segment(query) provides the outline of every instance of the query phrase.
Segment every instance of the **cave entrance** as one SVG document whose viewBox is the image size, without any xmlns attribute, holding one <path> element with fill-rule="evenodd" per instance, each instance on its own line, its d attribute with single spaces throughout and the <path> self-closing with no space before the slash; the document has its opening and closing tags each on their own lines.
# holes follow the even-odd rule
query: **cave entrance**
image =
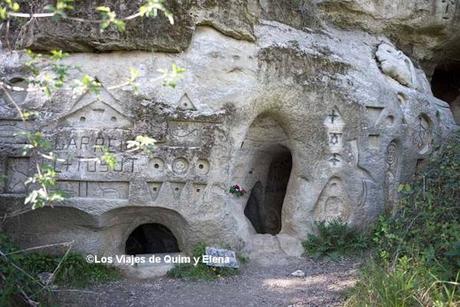
<svg viewBox="0 0 460 307">
<path fill-rule="evenodd" d="M 434 96 L 449 103 L 452 112 L 455 120 L 457 124 L 460 124 L 460 62 L 450 62 L 448 63 L 444 63 L 437 65 L 434 71 L 431 82 L 432 90 Z"/>
<path fill-rule="evenodd" d="M 165 226 L 157 223 L 152 223 L 148 224 L 144 224 L 137 227 L 129 236 L 126 242 L 125 249 L 125 253 L 129 255 L 144 254 L 175 253 L 180 251 L 178 245 L 177 240 L 173 233 Z"/>
<path fill-rule="evenodd" d="M 280 232 L 282 225 L 281 221 L 282 209 L 287 187 L 289 180 L 292 167 L 292 156 L 289 149 L 280 145 L 278 145 L 268 151 L 264 151 L 263 157 L 259 155 L 257 159 L 256 172 L 259 174 L 265 174 L 256 183 L 252 189 L 246 206 L 244 212 L 246 216 L 253 226 L 257 233 L 264 234 L 270 234 L 275 235 Z"/>
</svg>

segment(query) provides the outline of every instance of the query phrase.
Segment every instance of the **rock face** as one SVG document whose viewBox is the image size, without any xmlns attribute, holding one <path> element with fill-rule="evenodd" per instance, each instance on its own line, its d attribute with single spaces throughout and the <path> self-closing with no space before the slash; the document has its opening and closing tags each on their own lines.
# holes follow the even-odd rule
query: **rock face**
<svg viewBox="0 0 460 307">
<path fill-rule="evenodd" d="M 17 114 L 4 94 L 0 106 L 0 171 L 7 178 L 0 190 L 2 214 L 14 214 L 1 226 L 24 246 L 75 240 L 76 249 L 82 252 L 109 255 L 126 253 L 128 238 L 130 248 L 148 253 L 159 252 L 150 246 L 174 246 L 171 252 L 188 251 L 197 243 L 222 244 L 258 255 L 299 255 L 302 251 L 300 243 L 313 230 L 315 221 L 339 218 L 357 227 L 365 228 L 383 211 L 393 209 L 399 183 L 409 180 L 433 150 L 455 126 L 449 104 L 434 97 L 425 73 L 418 65 L 419 57 L 398 48 L 391 35 L 376 31 L 381 16 L 405 29 L 413 17 L 432 13 L 425 1 L 378 6 L 372 1 L 305 1 L 295 10 L 282 10 L 290 1 L 193 1 L 184 6 L 170 4 L 180 11 L 176 25 L 158 30 L 156 21 L 144 20 L 123 34 L 90 32 L 87 36 L 79 36 L 80 31 L 71 32 L 48 21 L 29 26 L 17 44 L 39 49 L 56 48 L 86 52 L 71 54 L 64 62 L 82 67 L 70 73 L 75 79 L 85 73 L 98 79 L 104 85 L 99 95 L 87 92 L 75 97 L 70 87 L 65 87 L 50 98 L 35 92 L 13 95 L 23 108 L 38 111 L 38 117 L 25 123 L 18 120 Z M 54 164 L 59 188 L 70 196 L 60 206 L 29 211 L 22 203 L 26 188 L 22 182 L 34 172 L 35 156 L 20 156 L 24 139 L 13 133 L 35 129 L 42 131 L 51 141 L 57 154 L 64 159 Z M 1 62 L 2 75 L 12 84 L 20 85 L 24 78 L 25 55 L 3 51 Z M 185 77 L 175 89 L 162 86 L 158 69 L 169 67 L 173 62 L 186 69 Z M 148 135 L 158 140 L 153 154 L 130 153 L 125 145 L 137 135 Z M 128 79 L 128 67 L 137 68 L 141 73 L 137 92 L 127 86 L 115 87 Z M 102 149 L 94 145 L 105 146 L 118 157 L 114 170 L 94 158 L 102 156 Z M 363 26 L 360 31 L 350 25 L 337 28 L 343 16 L 356 16 L 355 23 Z M 228 189 L 236 183 L 249 192 L 239 197 L 231 194 Z M 443 28 L 447 37 L 457 15 L 449 5 L 446 12 L 453 23 Z M 112 53 L 90 53 L 96 50 L 126 50 Z M 424 54 L 433 53 L 432 45 L 427 45 Z M 148 35 L 157 31 L 161 33 L 150 41 Z M 143 51 L 151 48 L 160 51 L 151 53 Z M 43 75 L 50 67 L 43 63 Z M 122 8 L 123 2 L 119 1 L 113 6 Z M 178 54 L 160 52 L 181 50 Z M 436 5 L 452 2 L 439 0 Z"/>
</svg>

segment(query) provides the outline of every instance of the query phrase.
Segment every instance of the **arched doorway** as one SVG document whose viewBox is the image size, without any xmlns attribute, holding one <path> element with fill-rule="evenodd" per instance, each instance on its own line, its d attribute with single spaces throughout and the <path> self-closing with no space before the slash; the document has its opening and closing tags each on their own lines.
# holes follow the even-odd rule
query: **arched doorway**
<svg viewBox="0 0 460 307">
<path fill-rule="evenodd" d="M 126 242 L 125 249 L 125 253 L 129 255 L 144 254 L 173 253 L 180 252 L 177 240 L 173 233 L 164 225 L 156 223 L 150 223 L 148 224 L 143 224 L 137 227 L 129 236 Z"/>
<path fill-rule="evenodd" d="M 292 167 L 292 157 L 290 151 L 285 147 L 279 146 L 277 151 L 271 153 L 271 158 L 268 169 L 268 173 L 264 183 L 257 181 L 252 190 L 244 212 L 246 216 L 251 222 L 257 233 L 265 234 L 266 233 L 275 235 L 281 231 L 281 218 L 282 208 Z"/>
<path fill-rule="evenodd" d="M 431 82 L 432 90 L 434 96 L 449 103 L 452 112 L 455 120 L 457 124 L 460 124 L 460 61 L 456 62 L 442 63 L 437 65 L 434 71 Z"/>
<path fill-rule="evenodd" d="M 277 235 L 281 230 L 282 226 L 282 209 L 292 168 L 292 157 L 291 152 L 288 147 L 288 137 L 278 121 L 270 114 L 260 114 L 253 122 L 250 126 L 242 147 L 244 157 L 247 157 L 247 168 L 250 169 L 249 178 L 250 195 L 244 210 L 244 214 L 250 222 L 257 233 Z"/>
</svg>

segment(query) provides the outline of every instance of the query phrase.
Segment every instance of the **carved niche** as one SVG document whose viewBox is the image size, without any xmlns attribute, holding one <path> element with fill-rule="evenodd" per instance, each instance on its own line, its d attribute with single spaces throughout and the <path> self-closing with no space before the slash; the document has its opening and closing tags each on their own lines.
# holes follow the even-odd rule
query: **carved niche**
<svg viewBox="0 0 460 307">
<path fill-rule="evenodd" d="M 419 154 L 424 154 L 430 151 L 432 142 L 432 126 L 431 121 L 428 116 L 424 114 L 420 114 L 417 118 L 415 128 L 413 132 L 412 139 L 415 146 Z"/>
<path fill-rule="evenodd" d="M 323 189 L 321 193 L 315 206 L 314 213 L 314 219 L 318 221 L 330 221 L 334 219 L 340 219 L 345 222 L 347 222 L 350 216 L 351 212 L 351 202 L 349 197 L 344 187 L 341 179 L 337 177 L 332 177 Z"/>
</svg>

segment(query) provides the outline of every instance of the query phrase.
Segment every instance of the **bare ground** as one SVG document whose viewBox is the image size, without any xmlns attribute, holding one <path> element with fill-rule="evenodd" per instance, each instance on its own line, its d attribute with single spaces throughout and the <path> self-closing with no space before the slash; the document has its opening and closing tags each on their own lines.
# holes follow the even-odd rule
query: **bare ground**
<svg viewBox="0 0 460 307">
<path fill-rule="evenodd" d="M 301 259 L 290 259 L 286 264 L 269 266 L 261 266 L 250 263 L 243 266 L 240 275 L 212 281 L 194 281 L 180 280 L 164 277 L 147 280 L 130 280 L 126 279 L 95 286 L 82 290 L 58 291 L 58 306 L 209 306 L 341 306 L 344 301 L 344 292 L 352 286 L 356 280 L 356 275 L 362 259 L 352 258 L 346 259 L 336 262 L 324 260 L 315 260 L 308 258 Z M 294 277 L 289 274 L 299 269 L 305 272 L 305 277 Z"/>
</svg>

